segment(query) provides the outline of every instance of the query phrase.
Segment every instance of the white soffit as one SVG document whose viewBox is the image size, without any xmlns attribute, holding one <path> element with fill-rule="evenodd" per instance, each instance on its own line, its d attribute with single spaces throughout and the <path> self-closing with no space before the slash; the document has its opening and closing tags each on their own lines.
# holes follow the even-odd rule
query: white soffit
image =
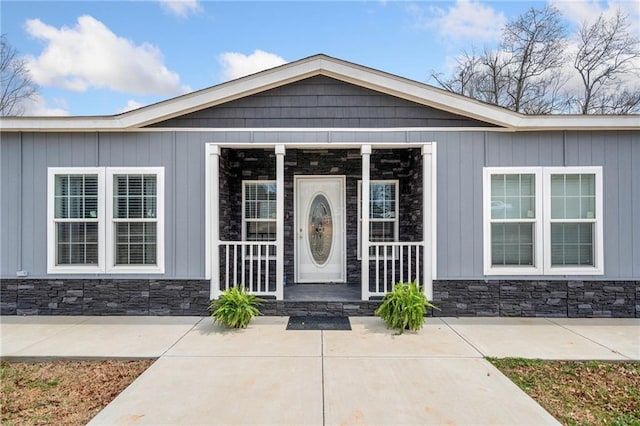
<svg viewBox="0 0 640 426">
<path fill-rule="evenodd" d="M 8 131 L 79 131 L 96 130 L 111 131 L 136 129 L 206 108 L 249 96 L 313 76 L 323 75 L 438 109 L 499 126 L 502 130 L 523 131 L 546 130 L 613 130 L 640 129 L 640 115 L 601 115 L 556 115 L 536 116 L 524 115 L 411 80 L 323 55 L 316 55 L 311 57 L 274 68 L 118 115 L 86 117 L 10 117 L 0 118 L 0 129 Z M 454 128 L 441 128 L 445 130 Z"/>
</svg>

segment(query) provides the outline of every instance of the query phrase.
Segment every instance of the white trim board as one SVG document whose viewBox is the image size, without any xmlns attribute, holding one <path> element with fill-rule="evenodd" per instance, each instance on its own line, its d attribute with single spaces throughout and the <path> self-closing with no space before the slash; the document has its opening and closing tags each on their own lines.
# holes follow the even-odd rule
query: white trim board
<svg viewBox="0 0 640 426">
<path fill-rule="evenodd" d="M 317 75 L 323 75 L 430 107 L 482 121 L 514 131 L 553 130 L 588 130 L 607 129 L 611 130 L 640 129 L 638 115 L 615 116 L 575 115 L 553 115 L 535 116 L 519 114 L 503 108 L 488 104 L 415 81 L 320 54 L 184 95 L 118 115 L 85 117 L 10 117 L 0 118 L 0 127 L 5 131 L 98 131 L 133 130 L 206 108 L 222 104 Z"/>
</svg>

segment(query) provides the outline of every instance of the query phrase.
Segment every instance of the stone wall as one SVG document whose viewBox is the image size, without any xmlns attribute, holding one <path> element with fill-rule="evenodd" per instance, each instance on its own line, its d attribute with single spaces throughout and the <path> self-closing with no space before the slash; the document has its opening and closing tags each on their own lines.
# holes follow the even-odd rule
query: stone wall
<svg viewBox="0 0 640 426">
<path fill-rule="evenodd" d="M 627 318 L 640 317 L 640 281 L 526 281 L 522 280 L 486 281 L 464 280 L 466 281 L 434 281 L 434 289 L 433 302 L 442 310 L 433 312 L 437 316 L 511 316 L 534 317 L 608 317 Z"/>
<path fill-rule="evenodd" d="M 208 315 L 209 280 L 159 280 L 77 279 L 1 279 L 0 284 L 0 315 L 192 315 L 201 316 Z M 441 310 L 430 311 L 428 315 L 439 316 L 582 317 L 640 318 L 640 281 L 530 281 L 518 280 L 490 281 L 470 280 L 466 281 L 434 281 L 434 302 Z M 355 316 L 372 315 L 379 301 L 345 302 L 309 302 L 268 300 L 262 310 L 264 315 L 286 315 L 323 314 Z"/>
<path fill-rule="evenodd" d="M 169 315 L 173 316 L 188 315 L 206 315 L 209 302 L 209 290 L 210 284 L 208 280 L 127 280 L 105 279 L 1 279 L 0 284 L 0 314 L 5 315 Z"/>
<path fill-rule="evenodd" d="M 289 282 L 293 282 L 295 276 L 294 265 L 294 176 L 299 175 L 346 176 L 346 223 L 347 279 L 350 283 L 359 282 L 361 272 L 357 252 L 358 223 L 357 212 L 357 185 L 362 176 L 362 167 L 360 151 L 356 149 L 288 149 L 285 156 L 285 177 L 284 186 L 285 192 L 284 243 L 285 261 L 284 272 Z M 377 149 L 372 152 L 370 176 L 372 180 L 394 179 L 399 181 L 399 241 L 422 241 L 422 158 L 420 148 L 394 149 Z M 221 239 L 241 240 L 242 206 L 242 180 L 275 180 L 275 155 L 273 149 L 223 149 L 221 158 L 220 209 Z"/>
</svg>

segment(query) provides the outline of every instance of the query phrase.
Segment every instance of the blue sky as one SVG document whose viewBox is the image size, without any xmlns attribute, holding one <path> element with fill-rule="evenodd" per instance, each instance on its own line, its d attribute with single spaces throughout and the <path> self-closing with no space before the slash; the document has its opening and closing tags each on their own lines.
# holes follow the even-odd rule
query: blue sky
<svg viewBox="0 0 640 426">
<path fill-rule="evenodd" d="M 494 46 L 503 24 L 532 6 L 543 7 L 546 1 L 385 1 L 196 1 L 2 1 L 0 5 L 0 23 L 2 32 L 25 59 L 34 79 L 40 86 L 41 96 L 27 106 L 27 115 L 108 115 L 167 99 L 186 92 L 200 89 L 267 68 L 321 53 L 427 83 L 431 70 L 446 71 L 461 50 Z M 619 6 L 625 9 L 638 27 L 640 8 L 638 1 L 627 0 L 614 3 L 595 0 L 551 0 L 565 15 L 568 27 Z"/>
</svg>

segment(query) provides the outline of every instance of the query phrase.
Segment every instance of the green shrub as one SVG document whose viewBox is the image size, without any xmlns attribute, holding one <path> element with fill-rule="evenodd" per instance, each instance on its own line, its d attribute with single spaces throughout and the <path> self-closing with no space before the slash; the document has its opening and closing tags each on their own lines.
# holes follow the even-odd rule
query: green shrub
<svg viewBox="0 0 640 426">
<path fill-rule="evenodd" d="M 209 306 L 211 313 L 211 317 L 214 322 L 218 322 L 228 327 L 235 328 L 246 328 L 254 316 L 261 314 L 258 309 L 263 300 L 254 295 L 248 293 L 243 286 L 236 286 L 222 293 L 218 299 L 212 301 Z"/>
<path fill-rule="evenodd" d="M 399 330 L 399 334 L 402 334 L 404 330 L 417 331 L 423 326 L 427 309 L 429 307 L 440 310 L 436 306 L 430 303 L 423 291 L 422 286 L 418 286 L 416 281 L 404 283 L 400 282 L 395 285 L 393 291 L 385 295 L 382 300 L 382 303 L 374 313 L 386 322 L 388 328 Z"/>
</svg>

